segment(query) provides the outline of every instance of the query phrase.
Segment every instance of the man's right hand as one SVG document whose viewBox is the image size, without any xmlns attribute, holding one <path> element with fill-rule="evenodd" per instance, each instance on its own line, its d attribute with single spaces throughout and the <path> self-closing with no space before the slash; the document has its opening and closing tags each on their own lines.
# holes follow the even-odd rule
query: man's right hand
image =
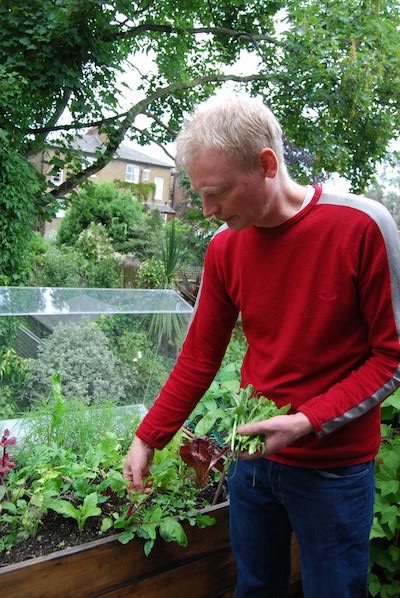
<svg viewBox="0 0 400 598">
<path fill-rule="evenodd" d="M 148 444 L 136 436 L 132 442 L 124 463 L 123 474 L 125 478 L 131 482 L 130 488 L 140 492 L 144 492 L 143 480 L 148 474 L 153 459 L 154 449 Z"/>
</svg>

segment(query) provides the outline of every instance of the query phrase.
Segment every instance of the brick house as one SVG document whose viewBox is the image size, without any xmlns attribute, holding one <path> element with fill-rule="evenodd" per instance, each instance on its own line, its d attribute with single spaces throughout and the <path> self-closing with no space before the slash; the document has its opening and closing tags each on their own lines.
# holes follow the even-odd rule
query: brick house
<svg viewBox="0 0 400 598">
<path fill-rule="evenodd" d="M 146 204 L 147 209 L 158 209 L 165 222 L 173 217 L 175 212 L 171 204 L 171 178 L 172 166 L 157 159 L 137 151 L 126 144 L 121 144 L 117 150 L 112 160 L 101 170 L 89 178 L 94 182 L 112 182 L 116 180 L 134 183 L 154 183 L 154 191 L 150 192 Z M 102 147 L 104 140 L 94 126 L 85 136 L 73 142 L 72 147 L 80 151 L 88 164 L 96 161 L 96 150 Z M 48 173 L 50 169 L 48 162 L 58 147 L 54 145 L 53 149 L 36 155 L 30 161 L 44 174 Z M 44 237 L 51 238 L 55 236 L 58 226 L 64 214 L 61 209 L 54 220 L 45 226 Z M 66 178 L 66 171 L 61 169 L 51 179 L 52 183 L 61 184 Z"/>
</svg>

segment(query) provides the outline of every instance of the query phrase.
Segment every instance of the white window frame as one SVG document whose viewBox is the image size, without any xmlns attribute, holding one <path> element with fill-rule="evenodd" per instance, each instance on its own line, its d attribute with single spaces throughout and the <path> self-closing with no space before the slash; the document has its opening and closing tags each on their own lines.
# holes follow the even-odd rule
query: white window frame
<svg viewBox="0 0 400 598">
<path fill-rule="evenodd" d="M 149 168 L 143 168 L 142 173 L 142 182 L 148 182 L 150 179 L 150 172 L 151 172 Z"/>
<path fill-rule="evenodd" d="M 158 177 L 154 177 L 155 190 L 154 195 L 154 200 L 157 201 L 162 201 L 163 197 L 164 181 L 164 177 L 160 176 L 156 176 Z"/>
<path fill-rule="evenodd" d="M 86 154 L 85 159 L 86 163 L 87 161 L 87 167 L 91 166 L 96 160 L 96 158 L 92 156 L 87 156 Z M 97 173 L 93 173 L 95 174 L 90 175 L 90 178 L 95 178 L 97 177 Z"/>
<path fill-rule="evenodd" d="M 126 164 L 125 179 L 126 182 L 137 183 L 139 182 L 139 166 L 136 166 L 138 165 L 131 163 Z"/>
<path fill-rule="evenodd" d="M 62 184 L 63 182 L 63 169 L 59 169 L 56 173 L 56 174 L 50 177 L 50 180 L 53 184 L 58 186 Z"/>
</svg>

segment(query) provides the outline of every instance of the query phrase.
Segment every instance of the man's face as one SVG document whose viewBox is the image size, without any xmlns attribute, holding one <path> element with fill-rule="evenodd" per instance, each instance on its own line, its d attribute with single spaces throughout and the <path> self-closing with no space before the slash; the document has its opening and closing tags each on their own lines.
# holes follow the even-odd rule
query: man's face
<svg viewBox="0 0 400 598">
<path fill-rule="evenodd" d="M 250 225 L 264 226 L 268 210 L 267 187 L 265 173 L 261 163 L 249 173 L 244 172 L 231 156 L 219 150 L 209 150 L 196 155 L 187 170 L 193 190 L 201 195 L 204 217 L 213 217 L 226 223 L 230 229 L 238 231 Z"/>
</svg>

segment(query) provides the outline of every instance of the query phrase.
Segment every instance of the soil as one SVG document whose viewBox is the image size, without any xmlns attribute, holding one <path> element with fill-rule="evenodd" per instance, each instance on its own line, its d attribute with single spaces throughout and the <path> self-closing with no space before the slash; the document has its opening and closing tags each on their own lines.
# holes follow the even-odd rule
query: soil
<svg viewBox="0 0 400 598">
<path fill-rule="evenodd" d="M 76 521 L 71 518 L 66 518 L 52 510 L 49 510 L 43 519 L 35 538 L 29 538 L 16 544 L 9 550 L 0 554 L 0 567 L 29 559 L 46 555 L 56 551 L 78 545 L 115 534 L 116 530 L 112 529 L 104 533 L 100 531 L 102 517 L 91 517 L 86 520 L 84 531 L 79 531 Z M 111 497 L 108 503 L 111 511 L 116 509 L 112 507 L 120 507 L 121 501 L 115 497 L 114 501 Z"/>
<path fill-rule="evenodd" d="M 14 545 L 10 550 L 0 553 L 0 568 L 7 565 L 42 556 L 67 548 L 79 545 L 95 540 L 117 534 L 117 530 L 111 529 L 106 532 L 101 532 L 100 529 L 102 520 L 105 513 L 104 505 L 102 505 L 103 509 L 103 517 L 91 517 L 87 519 L 84 530 L 79 532 L 76 521 L 71 518 L 65 518 L 54 511 L 49 510 L 43 519 L 36 537 L 25 540 Z M 116 496 L 109 495 L 107 503 L 107 511 L 112 512 L 121 508 L 121 499 Z M 207 496 L 202 496 L 211 503 L 215 490 L 208 488 Z M 226 500 L 226 488 L 224 488 L 221 496 L 219 502 Z"/>
</svg>

